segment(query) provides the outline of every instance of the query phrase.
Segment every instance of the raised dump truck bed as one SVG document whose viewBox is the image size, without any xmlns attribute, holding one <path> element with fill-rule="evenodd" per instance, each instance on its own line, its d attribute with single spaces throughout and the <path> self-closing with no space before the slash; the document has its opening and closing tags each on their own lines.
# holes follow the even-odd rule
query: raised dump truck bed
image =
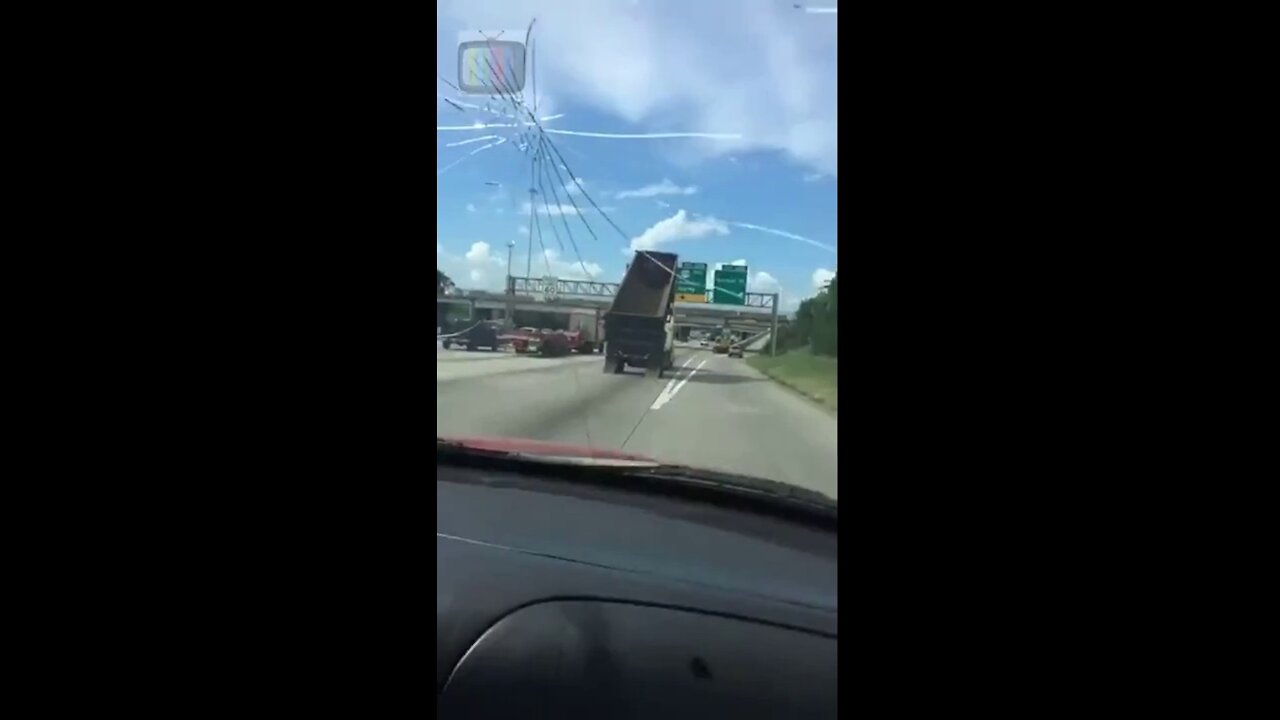
<svg viewBox="0 0 1280 720">
<path fill-rule="evenodd" d="M 664 370 L 672 367 L 674 330 L 673 313 L 677 254 L 645 251 L 637 252 L 626 272 L 609 310 L 604 316 L 605 342 L 605 372 L 621 373 L 625 366 L 645 368 L 648 375 L 661 377 Z"/>
</svg>

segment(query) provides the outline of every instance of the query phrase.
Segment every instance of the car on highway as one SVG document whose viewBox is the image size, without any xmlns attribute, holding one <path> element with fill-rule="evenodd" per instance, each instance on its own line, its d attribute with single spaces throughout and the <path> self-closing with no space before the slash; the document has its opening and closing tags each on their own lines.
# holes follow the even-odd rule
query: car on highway
<svg viewBox="0 0 1280 720">
<path fill-rule="evenodd" d="M 447 350 L 456 345 L 464 347 L 470 351 L 481 349 L 496 351 L 500 349 L 501 345 L 498 328 L 496 323 L 482 321 L 474 324 L 458 332 L 443 337 L 442 342 L 443 349 Z"/>
<path fill-rule="evenodd" d="M 727 353 L 729 357 L 734 358 L 743 358 L 743 349 L 740 343 L 735 343 L 731 345 Z"/>
<path fill-rule="evenodd" d="M 730 344 L 727 338 L 722 337 L 716 341 L 713 352 L 717 354 L 726 354 L 729 350 Z"/>
</svg>

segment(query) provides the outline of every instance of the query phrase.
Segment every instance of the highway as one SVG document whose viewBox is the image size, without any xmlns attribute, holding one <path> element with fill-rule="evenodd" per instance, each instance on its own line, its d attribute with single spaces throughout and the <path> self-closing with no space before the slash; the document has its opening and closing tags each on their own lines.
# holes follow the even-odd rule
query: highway
<svg viewBox="0 0 1280 720">
<path fill-rule="evenodd" d="M 551 359 L 494 352 L 437 349 L 437 430 L 441 436 L 507 437 L 562 442 L 630 452 L 662 461 L 751 475 L 791 483 L 837 497 L 837 423 L 834 415 L 771 381 L 744 363 L 695 345 L 677 343 L 675 369 L 660 379 L 645 378 L 639 369 L 628 369 L 623 376 L 603 373 L 604 357 L 598 354 Z"/>
</svg>

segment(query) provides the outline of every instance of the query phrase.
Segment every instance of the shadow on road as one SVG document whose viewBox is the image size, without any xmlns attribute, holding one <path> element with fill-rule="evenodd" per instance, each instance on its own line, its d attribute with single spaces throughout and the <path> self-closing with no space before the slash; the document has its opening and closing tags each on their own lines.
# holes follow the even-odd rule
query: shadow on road
<svg viewBox="0 0 1280 720">
<path fill-rule="evenodd" d="M 761 378 L 704 371 L 699 371 L 691 376 L 692 368 L 677 368 L 663 372 L 661 381 L 666 382 L 671 380 L 680 381 L 686 381 L 691 384 L 728 385 L 758 382 L 763 382 L 767 378 Z M 644 376 L 646 372 L 641 368 L 632 368 L 628 367 L 620 374 Z"/>
<path fill-rule="evenodd" d="M 680 380 L 688 379 L 689 384 L 727 385 L 760 382 L 765 378 L 761 378 L 739 375 L 702 371 L 697 372 L 690 377 L 690 369 L 676 370 L 671 375 Z"/>
</svg>

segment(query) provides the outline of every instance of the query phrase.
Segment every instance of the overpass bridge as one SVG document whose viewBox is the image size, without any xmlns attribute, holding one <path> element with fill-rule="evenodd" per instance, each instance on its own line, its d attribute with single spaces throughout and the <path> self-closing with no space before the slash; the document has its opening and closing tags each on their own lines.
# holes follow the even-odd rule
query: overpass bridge
<svg viewBox="0 0 1280 720">
<path fill-rule="evenodd" d="M 594 311 L 599 317 L 608 309 L 618 288 L 618 283 L 540 278 L 508 277 L 506 293 L 477 290 L 460 290 L 452 294 L 437 297 L 437 303 L 461 304 L 469 307 L 468 317 L 474 320 L 481 309 L 492 319 L 510 319 L 515 311 L 559 312 Z M 786 323 L 788 319 L 779 317 L 777 311 L 778 295 L 747 292 L 742 306 L 716 305 L 700 303 L 677 302 L 673 311 L 676 325 L 705 328 L 723 328 L 747 332 L 769 329 L 776 339 L 778 323 Z"/>
</svg>

